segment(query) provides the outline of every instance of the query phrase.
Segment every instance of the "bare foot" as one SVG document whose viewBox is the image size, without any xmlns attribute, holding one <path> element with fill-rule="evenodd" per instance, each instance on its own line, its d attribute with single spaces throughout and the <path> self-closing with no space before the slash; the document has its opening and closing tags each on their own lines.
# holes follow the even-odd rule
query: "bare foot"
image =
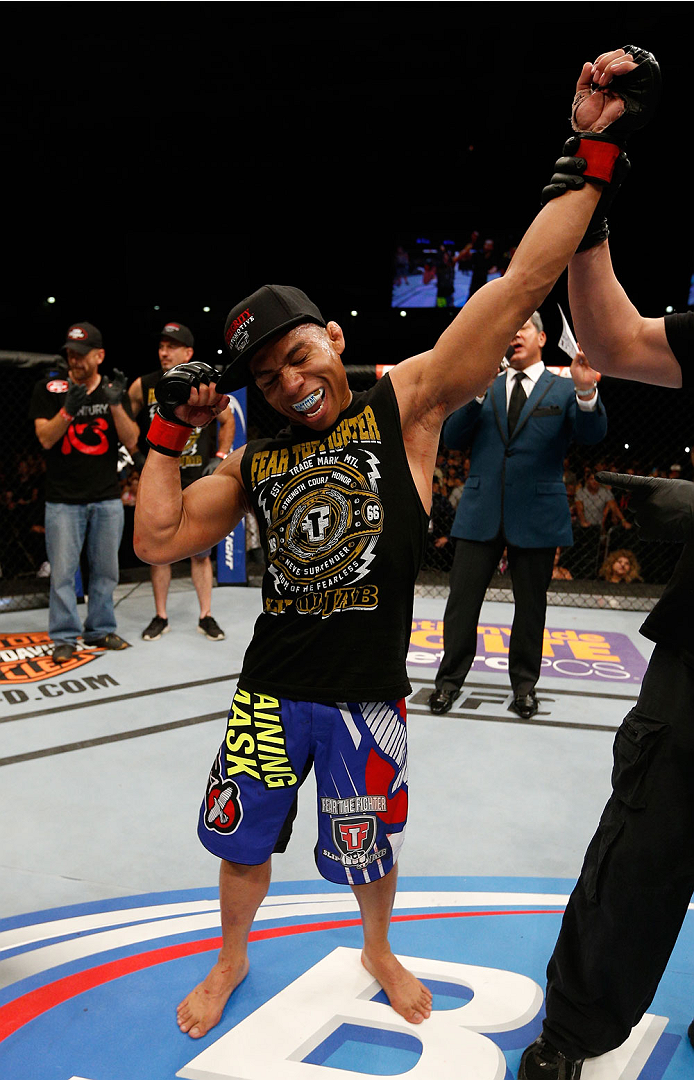
<svg viewBox="0 0 694 1080">
<path fill-rule="evenodd" d="M 194 1038 L 201 1038 L 220 1021 L 226 1003 L 231 994 L 246 976 L 249 969 L 249 958 L 245 955 L 238 964 L 217 962 L 208 975 L 177 1007 L 177 1022 L 180 1030 Z"/>
<path fill-rule="evenodd" d="M 368 957 L 363 950 L 361 958 L 363 966 L 380 984 L 387 996 L 393 1009 L 411 1023 L 418 1024 L 431 1015 L 432 1007 L 432 993 L 426 986 L 402 965 L 392 953 L 382 954 L 377 957 Z"/>
</svg>

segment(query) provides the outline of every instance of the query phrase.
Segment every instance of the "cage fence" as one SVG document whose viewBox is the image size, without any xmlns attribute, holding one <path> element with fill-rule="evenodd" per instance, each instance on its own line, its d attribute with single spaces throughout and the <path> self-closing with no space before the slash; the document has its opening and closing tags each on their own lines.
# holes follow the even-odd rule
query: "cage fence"
<svg viewBox="0 0 694 1080">
<path fill-rule="evenodd" d="M 571 445 L 565 463 L 564 477 L 575 542 L 557 553 L 555 571 L 548 595 L 550 604 L 649 611 L 673 571 L 681 549 L 677 544 L 641 540 L 628 497 L 615 490 L 605 508 L 602 494 L 595 495 L 590 474 L 600 469 L 677 477 L 691 481 L 694 476 L 692 460 L 692 394 L 604 378 L 599 387 L 609 421 L 606 439 L 596 446 Z M 27 414 L 34 383 L 56 368 L 61 358 L 42 354 L 0 352 L 0 365 L 6 401 L 14 403 L 6 414 L 6 451 L 0 460 L 0 608 L 20 609 L 46 605 L 49 582 L 43 527 L 44 503 L 44 457 Z M 433 503 L 424 563 L 416 586 L 419 595 L 446 596 L 454 544 L 449 537 L 457 503 L 470 466 L 467 451 L 451 451 L 441 444 L 433 485 Z M 248 388 L 248 438 L 273 436 L 287 422 L 273 410 L 254 386 Z M 507 601 L 513 597 L 506 559 L 502 557 L 487 593 L 487 599 Z M 347 366 L 350 385 L 354 391 L 368 389 L 382 372 L 375 365 Z M 121 551 L 121 569 L 125 577 L 138 561 L 132 553 L 132 530 L 127 528 Z M 249 583 L 259 583 L 257 562 L 250 560 Z M 129 466 L 121 470 L 124 489 Z"/>
</svg>

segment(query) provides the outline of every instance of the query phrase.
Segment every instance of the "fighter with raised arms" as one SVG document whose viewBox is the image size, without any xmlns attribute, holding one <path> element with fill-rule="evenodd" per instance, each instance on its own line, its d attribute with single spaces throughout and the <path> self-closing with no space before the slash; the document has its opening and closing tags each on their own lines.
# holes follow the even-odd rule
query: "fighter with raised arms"
<svg viewBox="0 0 694 1080">
<path fill-rule="evenodd" d="M 219 856 L 223 946 L 212 972 L 179 1005 L 179 1027 L 198 1038 L 219 1021 L 226 1001 L 248 970 L 247 938 L 256 911 L 268 891 L 272 850 L 283 849 L 297 788 L 313 760 L 318 791 L 317 867 L 326 879 L 351 885 L 361 911 L 364 939 L 362 962 L 384 989 L 395 1011 L 414 1024 L 431 1015 L 431 993 L 393 955 L 387 937 L 407 812 L 407 766 L 404 698 L 410 689 L 405 666 L 416 576 L 424 547 L 433 472 L 442 423 L 452 411 L 484 391 L 516 331 L 540 305 L 572 255 L 604 193 L 609 190 L 625 136 L 643 123 L 648 110 L 631 108 L 630 95 L 640 80 L 632 78 L 601 96 L 601 135 L 593 132 L 595 117 L 589 116 L 579 145 L 583 170 L 575 187 L 546 205 L 530 225 L 505 275 L 477 291 L 430 351 L 403 361 L 366 393 L 351 393 L 343 365 L 344 335 L 298 288 L 265 285 L 231 309 L 224 334 L 231 361 L 222 375 L 178 368 L 162 376 L 157 395 L 161 405 L 149 431 L 150 453 L 140 482 L 134 542 L 140 558 L 155 563 L 171 562 L 208 547 L 227 535 L 250 508 L 256 511 L 268 565 L 263 584 L 263 602 L 230 711 L 226 736 L 211 771 L 197 829 L 203 844 Z M 290 426 L 275 438 L 257 441 L 231 454 L 215 473 L 181 491 L 177 459 L 189 428 L 213 419 L 226 404 L 226 394 L 252 379 Z M 591 64 L 584 65 L 578 89 L 590 84 Z"/>
</svg>

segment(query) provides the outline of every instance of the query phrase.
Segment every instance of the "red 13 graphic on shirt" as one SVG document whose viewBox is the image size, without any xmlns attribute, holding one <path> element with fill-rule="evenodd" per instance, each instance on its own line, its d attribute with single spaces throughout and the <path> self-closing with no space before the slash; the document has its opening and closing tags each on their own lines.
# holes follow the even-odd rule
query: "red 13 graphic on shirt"
<svg viewBox="0 0 694 1080">
<path fill-rule="evenodd" d="M 85 423 L 70 424 L 63 440 L 61 450 L 63 454 L 70 454 L 73 449 L 83 454 L 101 455 L 106 453 L 108 449 L 108 439 L 106 433 L 108 426 L 107 420 L 101 416 Z"/>
</svg>

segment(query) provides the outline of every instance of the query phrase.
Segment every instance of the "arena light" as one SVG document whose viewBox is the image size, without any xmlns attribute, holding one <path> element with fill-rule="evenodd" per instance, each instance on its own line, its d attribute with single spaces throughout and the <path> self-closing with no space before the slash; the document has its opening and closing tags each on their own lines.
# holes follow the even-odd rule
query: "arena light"
<svg viewBox="0 0 694 1080">
<path fill-rule="evenodd" d="M 46 302 L 50 304 L 54 304 L 56 302 L 56 298 L 53 296 L 48 296 Z"/>
<path fill-rule="evenodd" d="M 685 449 L 685 453 L 689 453 L 691 452 L 691 448 L 688 446 L 686 446 Z"/>
<path fill-rule="evenodd" d="M 210 312 L 211 308 L 208 306 L 204 306 L 203 308 L 203 312 L 208 313 Z"/>
<path fill-rule="evenodd" d="M 670 314 L 674 312 L 675 310 L 673 306 L 672 305 L 668 305 L 665 309 L 666 313 Z"/>
<path fill-rule="evenodd" d="M 407 314 L 408 313 L 404 310 L 400 310 L 400 313 L 399 313 L 401 317 L 405 317 Z"/>
<path fill-rule="evenodd" d="M 358 313 L 356 309 L 354 309 L 350 311 L 351 316 L 356 317 Z"/>
<path fill-rule="evenodd" d="M 159 311 L 160 310 L 160 306 L 158 305 L 154 305 L 154 309 L 155 311 Z"/>
<path fill-rule="evenodd" d="M 217 352 L 218 355 L 222 355 L 223 354 L 223 350 L 222 349 L 218 349 Z"/>
<path fill-rule="evenodd" d="M 624 444 L 624 449 L 627 450 L 630 448 L 629 444 L 627 443 Z"/>
</svg>

